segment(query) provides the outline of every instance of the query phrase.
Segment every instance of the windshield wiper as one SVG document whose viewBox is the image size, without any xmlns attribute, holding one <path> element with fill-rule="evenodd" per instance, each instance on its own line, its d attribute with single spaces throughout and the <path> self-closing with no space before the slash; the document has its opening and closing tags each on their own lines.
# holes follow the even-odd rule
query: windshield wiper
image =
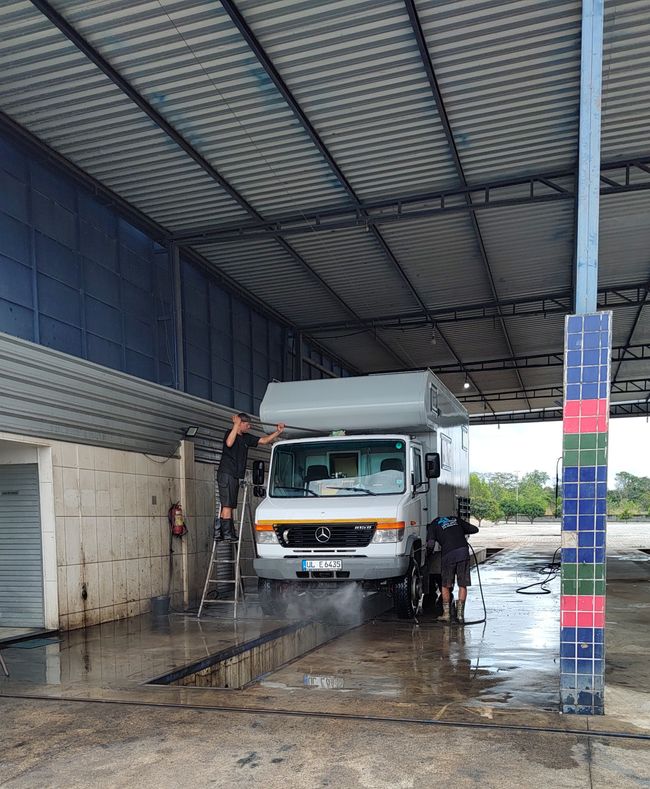
<svg viewBox="0 0 650 789">
<path fill-rule="evenodd" d="M 277 487 L 281 490 L 288 490 L 299 491 L 313 496 L 318 497 L 318 494 L 311 490 L 312 489 L 298 487 L 286 486 L 281 485 Z"/>
<path fill-rule="evenodd" d="M 341 490 L 349 490 L 357 492 L 363 492 L 369 495 L 378 495 L 374 492 L 366 488 L 358 487 L 347 487 L 331 486 L 327 486 L 326 489 Z"/>
</svg>

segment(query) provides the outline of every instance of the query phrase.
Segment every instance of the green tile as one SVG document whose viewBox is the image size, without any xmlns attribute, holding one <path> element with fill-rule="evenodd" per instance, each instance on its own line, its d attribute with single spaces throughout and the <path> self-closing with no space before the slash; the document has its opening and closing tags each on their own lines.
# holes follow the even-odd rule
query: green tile
<svg viewBox="0 0 650 789">
<path fill-rule="evenodd" d="M 598 436 L 598 441 L 597 445 L 599 449 L 606 449 L 608 444 L 608 433 L 600 433 L 596 435 Z"/>
<path fill-rule="evenodd" d="M 579 580 L 584 580 L 588 579 L 593 580 L 594 578 L 595 567 L 598 566 L 591 563 L 587 563 L 583 564 L 578 564 L 578 574 L 577 576 Z"/>
<path fill-rule="evenodd" d="M 593 566 L 595 579 L 599 580 L 603 580 L 605 577 L 605 564 L 595 564 Z"/>
<path fill-rule="evenodd" d="M 564 578 L 573 579 L 577 578 L 578 565 L 574 563 L 562 563 L 562 577 Z"/>
<path fill-rule="evenodd" d="M 592 466 L 597 465 L 597 450 L 581 450 L 579 453 L 579 465 L 583 467 L 586 466 Z"/>
<path fill-rule="evenodd" d="M 599 595 L 604 595 L 606 590 L 606 582 L 603 580 L 595 580 L 594 583 L 594 594 Z"/>
<path fill-rule="evenodd" d="M 576 580 L 568 579 L 564 579 L 561 583 L 561 595 L 570 595 L 575 596 L 577 593 L 578 583 Z"/>
<path fill-rule="evenodd" d="M 563 454 L 563 464 L 565 468 L 571 466 L 579 466 L 579 452 L 576 450 L 565 450 Z"/>
<path fill-rule="evenodd" d="M 606 465 L 607 461 L 607 449 L 600 449 L 596 451 L 596 459 L 594 465 Z"/>
<path fill-rule="evenodd" d="M 563 448 L 566 450 L 575 450 L 579 449 L 580 434 L 565 434 L 563 438 Z"/>
<path fill-rule="evenodd" d="M 597 439 L 598 437 L 596 433 L 588 433 L 580 435 L 580 450 L 593 450 L 597 448 Z"/>
<path fill-rule="evenodd" d="M 583 580 L 579 580 L 577 583 L 577 595 L 583 595 L 590 596 L 594 595 L 594 587 L 595 581 L 592 579 L 587 579 Z"/>
</svg>

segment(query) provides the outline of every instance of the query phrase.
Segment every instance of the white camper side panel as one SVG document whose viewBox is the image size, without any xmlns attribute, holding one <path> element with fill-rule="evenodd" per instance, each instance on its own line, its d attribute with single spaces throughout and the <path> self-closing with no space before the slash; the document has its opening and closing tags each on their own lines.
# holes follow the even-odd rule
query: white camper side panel
<svg viewBox="0 0 650 789">
<path fill-rule="evenodd" d="M 457 515 L 458 503 L 458 497 L 469 497 L 469 433 L 467 424 L 457 424 L 439 428 L 437 435 L 437 450 L 441 456 L 441 474 L 437 482 L 437 510 L 432 517 L 439 515 Z"/>
</svg>

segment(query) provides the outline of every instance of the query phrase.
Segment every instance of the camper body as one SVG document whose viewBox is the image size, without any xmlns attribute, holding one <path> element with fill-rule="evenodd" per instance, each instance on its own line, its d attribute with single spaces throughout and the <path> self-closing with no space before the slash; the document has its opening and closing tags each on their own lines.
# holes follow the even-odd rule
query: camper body
<svg viewBox="0 0 650 789">
<path fill-rule="evenodd" d="M 465 409 L 430 371 L 326 380 L 269 384 L 260 412 L 263 422 L 287 422 L 290 437 L 274 445 L 264 495 L 256 511 L 255 526 L 257 557 L 254 564 L 264 611 L 277 614 L 287 596 L 297 589 L 321 593 L 333 585 L 356 583 L 367 589 L 383 588 L 393 596 L 399 616 L 412 617 L 431 584 L 431 554 L 426 549 L 427 524 L 439 514 L 456 514 L 468 503 L 468 418 Z"/>
</svg>

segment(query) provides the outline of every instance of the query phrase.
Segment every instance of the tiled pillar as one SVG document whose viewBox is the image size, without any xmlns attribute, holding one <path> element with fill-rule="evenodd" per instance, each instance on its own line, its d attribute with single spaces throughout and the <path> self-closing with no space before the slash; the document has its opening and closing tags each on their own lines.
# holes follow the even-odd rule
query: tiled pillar
<svg viewBox="0 0 650 789">
<path fill-rule="evenodd" d="M 561 701 L 563 713 L 604 714 L 604 660 L 607 456 L 611 343 L 611 311 L 593 314 L 567 316 L 565 326 L 565 390 L 563 432 L 563 496 L 561 598 Z"/>
</svg>

